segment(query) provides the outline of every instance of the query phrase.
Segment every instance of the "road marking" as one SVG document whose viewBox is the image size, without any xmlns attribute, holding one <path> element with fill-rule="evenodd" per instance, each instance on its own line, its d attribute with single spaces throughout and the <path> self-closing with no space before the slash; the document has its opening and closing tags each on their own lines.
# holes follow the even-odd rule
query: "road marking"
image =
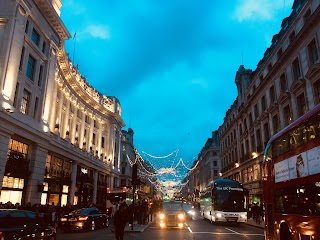
<svg viewBox="0 0 320 240">
<path fill-rule="evenodd" d="M 254 234 L 238 233 L 234 233 L 230 232 L 226 233 L 214 232 L 192 232 L 192 234 L 205 234 L 220 235 L 236 235 L 251 236 L 264 236 L 264 234 Z"/>
<path fill-rule="evenodd" d="M 224 228 L 234 233 L 239 234 L 241 234 L 237 232 L 228 228 Z"/>
</svg>

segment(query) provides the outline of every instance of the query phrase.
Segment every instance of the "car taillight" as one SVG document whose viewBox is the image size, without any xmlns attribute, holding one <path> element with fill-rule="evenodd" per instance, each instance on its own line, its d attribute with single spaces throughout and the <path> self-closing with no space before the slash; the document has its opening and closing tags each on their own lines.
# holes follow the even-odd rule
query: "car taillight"
<svg viewBox="0 0 320 240">
<path fill-rule="evenodd" d="M 88 219 L 88 216 L 79 216 L 78 220 L 80 221 L 84 221 Z"/>
<path fill-rule="evenodd" d="M 60 221 L 63 222 L 67 221 L 67 218 L 61 218 Z"/>
</svg>

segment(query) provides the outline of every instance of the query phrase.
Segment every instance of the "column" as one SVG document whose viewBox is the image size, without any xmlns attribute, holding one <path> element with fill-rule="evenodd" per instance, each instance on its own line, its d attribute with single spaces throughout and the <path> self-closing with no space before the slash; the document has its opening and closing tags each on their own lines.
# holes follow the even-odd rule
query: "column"
<svg viewBox="0 0 320 240">
<path fill-rule="evenodd" d="M 58 85 L 56 81 L 56 78 L 60 78 L 59 72 L 56 68 L 56 52 L 53 46 L 53 42 L 50 45 L 50 51 L 49 56 L 51 60 L 48 65 L 48 69 L 46 77 L 46 81 L 44 81 L 46 85 L 45 87 L 46 91 L 45 95 L 45 99 L 43 115 L 42 117 L 44 122 L 47 122 L 51 131 L 54 131 L 56 122 L 57 114 L 56 116 L 57 101 Z"/>
<path fill-rule="evenodd" d="M 77 114 L 78 108 L 76 107 L 74 107 L 74 111 L 71 125 L 70 130 L 70 137 L 71 143 L 75 144 L 76 142 L 75 138 L 76 138 L 76 132 L 77 118 Z M 79 144 L 79 134 L 77 137 L 78 137 L 78 141 L 77 141 Z M 78 130 L 79 132 L 79 129 Z"/>
<path fill-rule="evenodd" d="M 62 115 L 61 117 L 63 103 L 64 97 L 64 95 L 62 91 L 60 90 L 58 94 L 59 94 L 58 112 L 57 113 L 55 121 L 57 122 L 54 122 L 59 124 L 59 128 L 58 130 L 61 136 L 61 131 L 63 126 L 62 125 Z"/>
<path fill-rule="evenodd" d="M 25 198 L 25 203 L 30 202 L 31 204 L 32 205 L 36 203 L 40 203 L 41 199 L 41 194 L 43 193 L 38 191 L 38 185 L 43 185 L 47 155 L 49 151 L 39 144 L 35 144 L 34 143 L 33 148 L 29 165 L 29 169 L 31 173 L 28 180 L 27 190 Z"/>
<path fill-rule="evenodd" d="M 3 97 L 8 104 L 13 105 L 18 74 L 19 72 L 19 66 L 21 53 L 24 42 L 25 29 L 24 27 L 26 24 L 27 14 L 26 9 L 22 10 L 22 7 L 14 1 L 11 2 L 7 1 L 6 2 L 8 6 L 12 7 L 12 13 L 6 13 L 10 15 L 4 17 L 10 17 L 9 22 L 5 23 L 4 27 L 0 26 L 1 29 L 8 29 L 7 33 L 8 35 L 4 38 L 8 41 L 3 40 L 2 44 L 2 48 L 0 45 L 0 60 L 1 64 L 0 81 L 2 87 L 1 90 L 2 91 L 1 98 Z M 11 25 L 11 21 L 13 22 Z"/>
<path fill-rule="evenodd" d="M 82 148 L 83 148 L 84 137 L 85 123 L 85 117 L 86 113 L 84 112 L 82 112 L 82 116 L 81 125 L 79 131 L 79 147 Z M 86 143 L 87 144 L 88 144 L 87 141 L 89 140 L 85 139 Z M 85 149 L 87 149 L 87 146 L 85 146 Z M 78 111 L 81 111 L 79 108 Z"/>
<path fill-rule="evenodd" d="M 95 150 L 93 145 L 96 144 L 92 142 L 93 138 L 92 136 L 93 136 L 94 120 L 93 116 L 90 120 L 90 127 L 88 135 L 88 141 L 90 152 L 94 155 Z"/>
<path fill-rule="evenodd" d="M 69 131 L 69 139 L 70 137 L 70 119 L 69 121 L 70 117 L 70 99 L 67 98 L 66 101 L 66 108 L 63 122 L 63 126 L 60 127 L 62 127 L 61 130 L 62 131 L 61 134 L 63 138 L 66 138 L 67 136 L 66 132 Z"/>
<path fill-rule="evenodd" d="M 9 133 L 7 133 L 1 132 L 0 135 L 0 195 L 2 187 L 3 179 L 5 172 L 7 157 L 8 149 L 10 138 L 11 138 Z"/>
<path fill-rule="evenodd" d="M 77 163 L 75 160 L 72 164 L 71 182 L 71 183 L 69 195 L 68 201 L 72 206 L 74 203 L 75 191 L 76 187 L 77 171 Z"/>
<path fill-rule="evenodd" d="M 98 156 L 103 162 L 103 155 L 101 142 L 102 136 L 102 125 L 100 121 L 98 123 L 98 127 L 97 146 L 96 150 L 98 150 Z M 101 156 L 102 153 L 102 158 Z"/>
<path fill-rule="evenodd" d="M 93 199 L 92 197 L 93 204 L 96 204 L 97 202 L 97 193 L 98 177 L 98 171 L 94 171 L 93 178 L 94 182 L 93 183 L 94 186 L 93 191 Z"/>
</svg>

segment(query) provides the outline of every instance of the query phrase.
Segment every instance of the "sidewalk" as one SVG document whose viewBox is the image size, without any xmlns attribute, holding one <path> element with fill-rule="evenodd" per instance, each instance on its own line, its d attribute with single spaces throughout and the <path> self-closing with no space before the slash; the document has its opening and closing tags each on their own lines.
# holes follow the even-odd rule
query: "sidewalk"
<svg viewBox="0 0 320 240">
<path fill-rule="evenodd" d="M 264 229 L 265 225 L 264 221 L 261 221 L 260 224 L 258 224 L 251 218 L 249 219 L 248 219 L 246 224 L 260 228 Z"/>
</svg>

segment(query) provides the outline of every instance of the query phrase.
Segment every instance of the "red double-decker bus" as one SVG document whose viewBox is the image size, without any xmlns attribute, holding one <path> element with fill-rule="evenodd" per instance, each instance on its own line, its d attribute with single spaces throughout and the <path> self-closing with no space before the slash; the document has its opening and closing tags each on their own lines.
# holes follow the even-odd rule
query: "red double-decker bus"
<svg viewBox="0 0 320 240">
<path fill-rule="evenodd" d="M 271 138 L 267 145 L 264 153 L 263 172 L 263 189 L 265 209 L 265 239 L 272 240 L 313 240 L 320 239 L 320 103 L 318 105 L 276 134 Z"/>
</svg>

